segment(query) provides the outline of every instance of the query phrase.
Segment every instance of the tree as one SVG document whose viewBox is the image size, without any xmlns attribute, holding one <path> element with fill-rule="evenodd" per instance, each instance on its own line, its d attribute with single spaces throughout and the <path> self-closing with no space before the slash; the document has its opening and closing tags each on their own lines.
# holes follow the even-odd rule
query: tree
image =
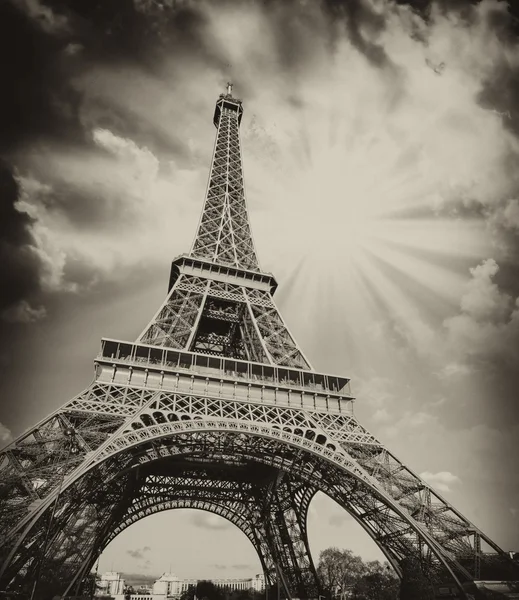
<svg viewBox="0 0 519 600">
<path fill-rule="evenodd" d="M 336 548 L 329 548 L 320 553 L 317 571 L 323 591 L 332 600 L 398 600 L 400 587 L 398 579 L 387 563 L 382 564 L 378 561 L 364 562 L 361 557 L 354 555 L 350 550 L 340 550 Z"/>
<path fill-rule="evenodd" d="M 413 557 L 409 557 L 402 560 L 401 564 L 402 570 L 402 578 L 400 592 L 400 600 L 434 600 L 435 594 L 433 589 L 429 581 L 426 577 L 418 560 Z"/>
<path fill-rule="evenodd" d="M 350 550 L 341 550 L 335 547 L 324 550 L 320 553 L 317 572 L 324 593 L 331 599 L 339 597 L 350 591 L 365 571 L 365 566 L 361 558 L 355 555 Z"/>
<path fill-rule="evenodd" d="M 193 585 L 189 585 L 187 589 L 183 592 L 182 593 L 180 597 L 180 600 L 194 600 L 195 592 L 195 586 Z"/>
<path fill-rule="evenodd" d="M 378 561 L 371 561 L 366 564 L 366 573 L 362 575 L 353 588 L 352 599 L 357 600 L 398 600 L 399 594 L 400 582 L 388 564 L 382 564 Z"/>
<path fill-rule="evenodd" d="M 254 596 L 255 592 L 252 590 L 232 590 L 226 594 L 227 600 L 255 600 Z"/>
<path fill-rule="evenodd" d="M 131 596 L 131 595 L 135 593 L 133 586 L 129 585 L 130 586 L 125 586 L 124 592 L 124 596 L 125 600 L 130 600 Z"/>
<path fill-rule="evenodd" d="M 204 580 L 197 582 L 196 589 L 196 596 L 198 600 L 223 600 L 223 594 L 221 590 L 215 586 L 213 582 Z"/>
</svg>

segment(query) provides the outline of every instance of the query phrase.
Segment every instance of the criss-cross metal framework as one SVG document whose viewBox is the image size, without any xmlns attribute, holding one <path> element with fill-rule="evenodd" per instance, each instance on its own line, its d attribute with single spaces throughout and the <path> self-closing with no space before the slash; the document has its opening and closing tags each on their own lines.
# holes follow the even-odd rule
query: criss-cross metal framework
<svg viewBox="0 0 519 600">
<path fill-rule="evenodd" d="M 273 276 L 260 270 L 252 239 L 245 202 L 239 132 L 243 108 L 230 89 L 217 100 L 214 118 L 217 134 L 205 205 L 191 253 L 173 260 L 167 298 L 135 343 L 104 338 L 97 358 L 95 379 L 89 387 L 5 448 L 0 454 L 0 589 L 29 590 L 35 578 L 41 579 L 35 597 L 76 594 L 101 552 L 114 537 L 134 522 L 156 512 L 178 508 L 196 508 L 219 514 L 237 526 L 257 550 L 268 584 L 281 581 L 287 597 L 314 598 L 321 592 L 308 544 L 307 515 L 310 502 L 317 490 L 325 493 L 343 507 L 376 542 L 399 575 L 406 560 L 413 559 L 432 582 L 453 584 L 463 593 L 463 585 L 481 579 L 517 580 L 517 568 L 510 557 L 406 466 L 356 421 L 346 378 L 314 371 L 284 322 L 272 298 L 277 286 Z"/>
</svg>

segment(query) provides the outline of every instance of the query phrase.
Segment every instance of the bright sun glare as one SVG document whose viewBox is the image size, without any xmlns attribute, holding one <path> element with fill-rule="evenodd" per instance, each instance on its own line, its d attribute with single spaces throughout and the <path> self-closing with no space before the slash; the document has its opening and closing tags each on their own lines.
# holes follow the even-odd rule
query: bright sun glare
<svg viewBox="0 0 519 600">
<path fill-rule="evenodd" d="M 467 278 L 469 263 L 476 264 L 488 252 L 489 238 L 483 219 L 462 217 L 435 210 L 435 200 L 442 189 L 441 183 L 427 174 L 422 153 L 409 153 L 405 142 L 399 147 L 392 143 L 388 130 L 377 133 L 368 131 L 348 144 L 318 144 L 310 157 L 297 173 L 284 172 L 277 177 L 278 194 L 281 199 L 275 206 L 277 226 L 282 230 L 268 238 L 293 265 L 300 262 L 322 281 L 331 282 L 336 293 L 346 292 L 348 310 L 340 317 L 345 321 L 364 320 L 368 322 L 377 316 L 371 313 L 382 302 L 393 318 L 405 324 L 408 315 L 418 314 L 432 325 L 435 319 L 444 319 L 449 310 L 455 310 Z M 292 229 L 289 251 L 281 247 L 288 238 L 282 234 Z"/>
</svg>

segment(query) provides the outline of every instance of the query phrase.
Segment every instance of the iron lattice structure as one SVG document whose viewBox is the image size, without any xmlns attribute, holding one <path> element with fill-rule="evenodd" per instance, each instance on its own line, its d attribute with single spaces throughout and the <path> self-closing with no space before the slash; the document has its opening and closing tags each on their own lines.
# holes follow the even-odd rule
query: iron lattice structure
<svg viewBox="0 0 519 600">
<path fill-rule="evenodd" d="M 257 550 L 269 585 L 281 580 L 287 597 L 316 598 L 320 590 L 308 544 L 307 513 L 311 499 L 319 489 L 340 504 L 376 542 L 399 575 L 405 560 L 414 559 L 432 582 L 449 582 L 459 587 L 478 579 L 515 580 L 517 567 L 502 550 L 405 465 L 355 419 L 347 378 L 315 372 L 284 322 L 272 298 L 277 286 L 273 276 L 260 270 L 251 234 L 244 194 L 239 128 L 243 112 L 241 101 L 234 98 L 230 89 L 217 100 L 214 118 L 217 133 L 205 205 L 191 252 L 173 260 L 168 295 L 156 315 L 134 343 L 104 338 L 95 363 L 95 379 L 88 388 L 2 450 L 0 464 L 1 589 L 28 589 L 37 575 L 42 581 L 38 589 L 40 597 L 76 594 L 103 549 L 123 528 L 152 513 L 181 507 L 202 509 L 223 516 L 241 529 Z"/>
</svg>

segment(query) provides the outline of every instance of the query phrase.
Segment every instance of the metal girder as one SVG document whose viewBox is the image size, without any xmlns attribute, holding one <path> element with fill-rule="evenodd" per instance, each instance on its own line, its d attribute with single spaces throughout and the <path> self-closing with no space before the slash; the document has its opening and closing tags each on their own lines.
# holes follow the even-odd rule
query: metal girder
<svg viewBox="0 0 519 600">
<path fill-rule="evenodd" d="M 297 480 L 292 480 L 287 472 L 279 471 L 278 475 L 272 481 L 267 488 L 267 493 L 257 500 L 261 507 L 261 515 L 258 525 L 264 530 L 268 545 L 275 560 L 275 564 L 271 566 L 271 573 L 270 580 L 282 575 L 282 581 L 288 595 L 300 598 L 314 598 L 318 597 L 320 590 L 317 574 L 310 552 L 307 533 L 307 520 L 309 503 L 317 490 Z"/>
</svg>

